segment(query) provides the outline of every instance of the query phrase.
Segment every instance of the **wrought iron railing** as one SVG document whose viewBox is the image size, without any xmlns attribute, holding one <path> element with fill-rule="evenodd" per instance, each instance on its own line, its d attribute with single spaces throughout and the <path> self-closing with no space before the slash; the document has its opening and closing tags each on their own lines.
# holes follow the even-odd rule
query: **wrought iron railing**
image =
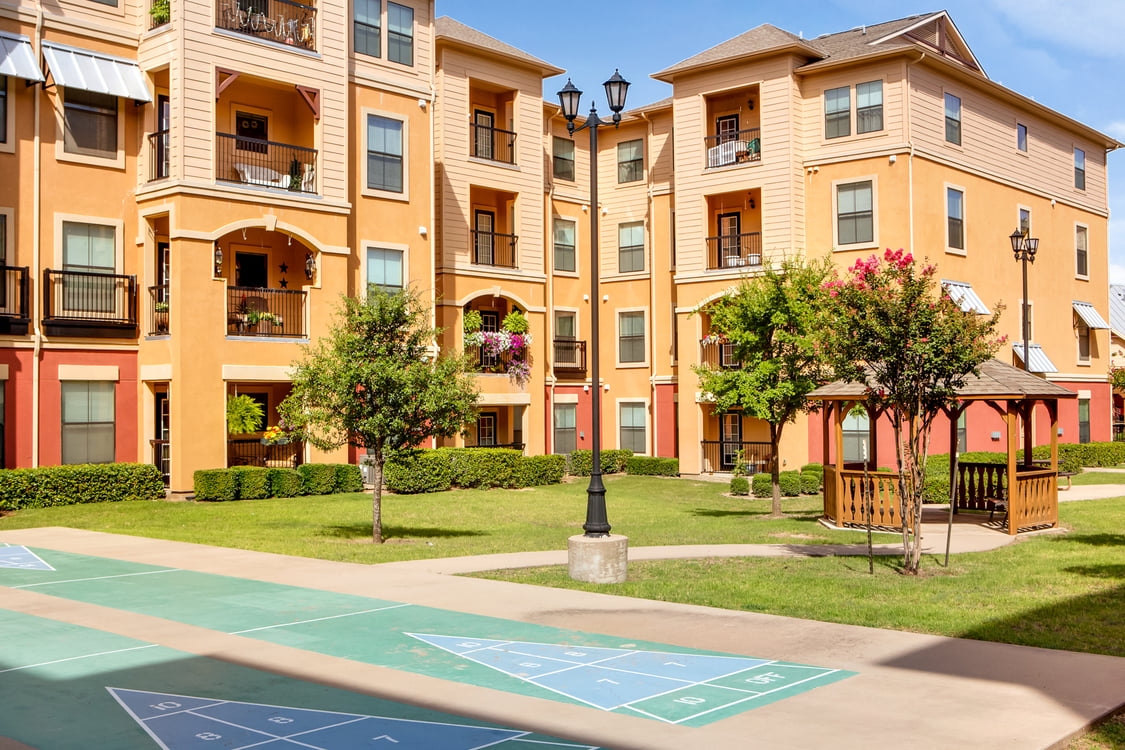
<svg viewBox="0 0 1125 750">
<path fill-rule="evenodd" d="M 761 233 L 757 232 L 716 236 L 706 238 L 707 246 L 707 268 L 711 270 L 746 267 L 756 267 L 762 265 L 762 250 Z"/>
<path fill-rule="evenodd" d="M 167 335 L 169 331 L 170 302 L 169 285 L 148 286 L 150 300 L 147 330 L 148 335 L 152 336 L 159 335 Z"/>
<path fill-rule="evenodd" d="M 0 316 L 26 320 L 30 317 L 29 267 L 18 267 L 3 265 L 0 270 Z"/>
<path fill-rule="evenodd" d="M 170 130 L 160 130 L 148 135 L 149 151 L 149 182 L 170 177 Z"/>
<path fill-rule="evenodd" d="M 510 350 L 491 355 L 484 347 L 477 345 L 465 346 L 465 352 L 471 363 L 476 365 L 482 373 L 506 373 L 509 365 L 514 359 L 522 359 L 524 355 L 514 355 Z"/>
<path fill-rule="evenodd" d="M 287 0 L 220 0 L 216 5 L 216 27 L 310 51 L 316 51 L 316 7 Z"/>
<path fill-rule="evenodd" d="M 478 158 L 496 161 L 511 164 L 515 164 L 515 147 L 516 133 L 487 126 L 475 124 L 470 124 L 471 132 L 471 156 Z"/>
<path fill-rule="evenodd" d="M 318 151 L 312 148 L 216 132 L 217 164 L 216 179 L 223 181 L 302 193 L 316 194 L 316 170 Z"/>
<path fill-rule="evenodd" d="M 700 363 L 716 369 L 735 369 L 740 368 L 742 363 L 735 357 L 733 343 L 703 339 L 700 343 Z"/>
<path fill-rule="evenodd" d="M 273 468 L 295 468 L 303 463 L 304 445 L 302 441 L 295 440 L 282 444 L 263 444 L 260 438 L 232 438 L 227 440 L 228 446 L 228 466 L 257 466 Z"/>
<path fill-rule="evenodd" d="M 473 263 L 477 265 L 484 265 L 511 268 L 517 268 L 517 257 L 516 253 L 518 237 L 514 235 L 473 230 L 472 234 L 473 250 Z"/>
<path fill-rule="evenodd" d="M 45 269 L 43 280 L 43 318 L 45 322 L 66 321 L 136 325 L 137 287 L 135 276 L 75 271 L 64 271 Z"/>
<path fill-rule="evenodd" d="M 705 137 L 705 142 L 707 161 L 707 168 L 716 168 L 734 164 L 756 162 L 761 160 L 760 128 L 755 128 Z"/>
<path fill-rule="evenodd" d="M 306 338 L 305 319 L 306 292 L 294 290 L 228 286 L 227 301 L 228 335 L 241 336 Z"/>
<path fill-rule="evenodd" d="M 757 442 L 714 440 L 705 440 L 701 442 L 703 454 L 703 469 L 705 473 L 733 471 L 741 454 L 741 460 L 745 471 L 750 474 L 762 472 L 768 469 L 770 454 L 770 444 L 766 442 Z"/>
<path fill-rule="evenodd" d="M 553 361 L 555 371 L 573 372 L 584 373 L 586 369 L 586 358 L 587 344 L 585 340 L 562 339 L 554 339 L 554 356 Z"/>
</svg>

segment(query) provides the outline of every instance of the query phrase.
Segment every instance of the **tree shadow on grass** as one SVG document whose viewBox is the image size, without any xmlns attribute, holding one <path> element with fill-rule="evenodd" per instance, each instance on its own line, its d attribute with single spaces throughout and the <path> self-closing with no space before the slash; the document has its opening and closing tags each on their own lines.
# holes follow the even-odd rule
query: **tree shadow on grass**
<svg viewBox="0 0 1125 750">
<path fill-rule="evenodd" d="M 472 530 L 443 528 L 437 527 L 403 527 L 391 525 L 383 525 L 383 539 L 418 539 L 471 537 L 488 536 L 485 532 Z M 372 533 L 372 525 L 368 523 L 359 523 L 321 527 L 319 535 L 344 540 L 356 540 L 363 539 L 370 540 Z"/>
<path fill-rule="evenodd" d="M 768 503 L 764 508 L 749 508 L 737 510 L 733 510 L 706 508 L 697 508 L 690 511 L 691 515 L 699 517 L 720 518 L 735 517 L 758 518 L 768 518 L 772 511 Z M 818 510 L 800 511 L 787 511 L 783 509 L 783 518 L 788 520 L 813 522 L 822 515 L 822 511 Z"/>
<path fill-rule="evenodd" d="M 1125 564 L 1110 564 L 1108 565 L 1090 565 L 1074 566 L 1063 568 L 1064 572 L 1072 573 L 1085 576 L 1104 579 L 1121 579 L 1125 580 Z"/>
<path fill-rule="evenodd" d="M 1079 543 L 1094 546 L 1120 546 L 1125 548 L 1125 535 L 1104 533 L 1095 534 L 1073 533 L 1057 537 L 1051 539 L 1052 543 Z"/>
</svg>

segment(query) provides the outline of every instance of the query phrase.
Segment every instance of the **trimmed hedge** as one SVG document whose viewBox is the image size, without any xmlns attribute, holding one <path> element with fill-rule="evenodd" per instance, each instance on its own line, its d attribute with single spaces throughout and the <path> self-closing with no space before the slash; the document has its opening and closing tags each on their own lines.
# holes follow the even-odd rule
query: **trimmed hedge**
<svg viewBox="0 0 1125 750">
<path fill-rule="evenodd" d="M 434 450 L 418 450 L 389 459 L 384 463 L 384 484 L 391 491 L 401 494 L 415 494 L 445 491 L 451 489 L 453 475 L 452 454 L 447 448 Z"/>
<path fill-rule="evenodd" d="M 766 473 L 758 473 L 753 475 L 751 482 L 752 495 L 757 498 L 767 498 L 772 497 L 772 479 L 770 474 Z"/>
<path fill-rule="evenodd" d="M 304 464 L 296 469 L 288 468 L 236 467 L 225 469 L 198 470 L 193 474 L 194 498 L 201 501 L 227 501 L 261 499 L 272 497 L 286 498 L 309 494 L 323 495 L 350 492 L 362 491 L 362 475 L 358 466 L 347 464 Z"/>
<path fill-rule="evenodd" d="M 750 487 L 748 478 L 741 476 L 736 476 L 731 478 L 729 491 L 731 495 L 740 496 L 745 496 L 749 494 Z"/>
<path fill-rule="evenodd" d="M 302 495 L 302 483 L 301 476 L 297 470 L 290 468 L 270 468 L 267 472 L 270 496 L 280 498 L 296 497 Z"/>
<path fill-rule="evenodd" d="M 800 468 L 800 472 L 803 474 L 811 472 L 816 473 L 823 477 L 824 471 L 824 466 L 819 463 L 808 463 Z"/>
<path fill-rule="evenodd" d="M 163 499 L 166 493 L 160 472 L 153 464 L 109 463 L 0 470 L 0 510 L 10 510 L 90 503 Z"/>
<path fill-rule="evenodd" d="M 601 469 L 603 474 L 619 473 L 625 471 L 628 458 L 633 456 L 632 451 L 625 449 L 607 449 L 600 452 Z M 592 469 L 592 450 L 580 449 L 570 453 L 568 459 L 568 473 L 572 476 L 590 476 Z"/>
<path fill-rule="evenodd" d="M 384 481 L 387 489 L 400 494 L 411 494 L 446 491 L 454 487 L 477 488 L 538 486 L 560 482 L 565 472 L 567 457 L 560 455 L 524 456 L 514 449 L 458 448 L 436 448 L 405 453 L 387 461 L 384 467 Z"/>
<path fill-rule="evenodd" d="M 513 474 L 523 454 L 518 450 L 504 448 L 450 448 L 438 450 L 449 450 L 452 455 L 452 484 L 459 487 L 472 488 L 513 487 Z"/>
<path fill-rule="evenodd" d="M 513 473 L 513 487 L 525 487 L 540 486 L 560 483 L 565 473 L 566 465 L 566 457 L 562 455 L 551 454 L 536 456 L 521 456 Z"/>
<path fill-rule="evenodd" d="M 801 494 L 802 484 L 800 472 L 794 471 L 785 471 L 779 473 L 779 481 L 781 493 L 783 497 L 796 497 Z"/>
<path fill-rule="evenodd" d="M 303 495 L 324 495 L 333 494 L 336 484 L 336 475 L 335 464 L 303 464 L 296 469 L 301 476 Z"/>
<path fill-rule="evenodd" d="M 361 492 L 364 490 L 362 472 L 359 466 L 351 464 L 334 464 L 335 472 L 335 478 L 334 493 L 346 493 Z"/>
<path fill-rule="evenodd" d="M 679 477 L 679 460 L 675 458 L 667 458 L 643 456 L 631 456 L 626 459 L 626 472 L 631 475 L 642 475 Z"/>
<path fill-rule="evenodd" d="M 823 478 L 821 473 L 819 474 L 814 471 L 803 471 L 800 473 L 801 485 L 801 493 L 807 495 L 815 495 L 820 491 Z"/>
<path fill-rule="evenodd" d="M 193 475 L 194 494 L 196 500 L 209 501 L 233 501 L 238 499 L 239 479 L 238 470 L 230 469 L 212 469 L 210 470 L 196 470 Z"/>
<path fill-rule="evenodd" d="M 237 492 L 237 499 L 261 499 L 269 497 L 269 469 L 261 467 L 240 467 L 229 470 L 235 477 Z"/>
</svg>

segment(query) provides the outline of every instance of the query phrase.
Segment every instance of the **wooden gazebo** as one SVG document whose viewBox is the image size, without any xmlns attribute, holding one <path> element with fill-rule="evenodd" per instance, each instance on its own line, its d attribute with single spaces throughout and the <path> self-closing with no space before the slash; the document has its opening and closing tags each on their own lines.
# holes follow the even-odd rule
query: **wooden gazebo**
<svg viewBox="0 0 1125 750">
<path fill-rule="evenodd" d="M 957 448 L 955 424 L 964 410 L 973 402 L 984 401 L 1003 418 L 1006 431 L 1007 464 L 960 463 L 951 483 L 957 488 L 955 509 L 992 511 L 1002 506 L 1007 510 L 1007 532 L 1058 526 L 1058 400 L 1077 397 L 1077 393 L 992 358 L 980 366 L 980 375 L 970 375 L 958 393 L 958 400 L 946 413 L 950 421 L 950 456 Z M 857 405 L 863 405 L 868 386 L 862 383 L 838 381 L 817 388 L 808 395 L 810 400 L 822 402 L 824 485 L 824 516 L 836 525 L 867 525 L 862 492 L 864 474 L 873 492 L 871 522 L 874 526 L 902 527 L 902 511 L 897 495 L 897 473 L 877 470 L 877 414 L 869 415 L 871 446 L 867 466 L 843 462 L 843 419 Z M 1031 427 L 1033 410 L 1042 403 L 1051 422 L 1049 463 L 1033 461 L 1034 431 Z M 1017 465 L 1020 419 L 1024 425 L 1023 462 Z M 834 459 L 830 448 L 835 445 Z"/>
</svg>

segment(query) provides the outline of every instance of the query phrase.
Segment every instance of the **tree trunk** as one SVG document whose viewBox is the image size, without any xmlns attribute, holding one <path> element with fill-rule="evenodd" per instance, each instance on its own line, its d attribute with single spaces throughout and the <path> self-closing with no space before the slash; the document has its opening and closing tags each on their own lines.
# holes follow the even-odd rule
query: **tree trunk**
<svg viewBox="0 0 1125 750">
<path fill-rule="evenodd" d="M 783 516 L 781 502 L 779 445 L 781 433 L 781 427 L 770 424 L 771 464 L 772 500 L 771 517 L 778 518 Z"/>
<path fill-rule="evenodd" d="M 381 448 L 373 454 L 373 481 L 374 485 L 372 506 L 373 520 L 372 541 L 376 544 L 383 544 L 381 509 L 381 497 L 383 481 L 384 458 Z"/>
</svg>

